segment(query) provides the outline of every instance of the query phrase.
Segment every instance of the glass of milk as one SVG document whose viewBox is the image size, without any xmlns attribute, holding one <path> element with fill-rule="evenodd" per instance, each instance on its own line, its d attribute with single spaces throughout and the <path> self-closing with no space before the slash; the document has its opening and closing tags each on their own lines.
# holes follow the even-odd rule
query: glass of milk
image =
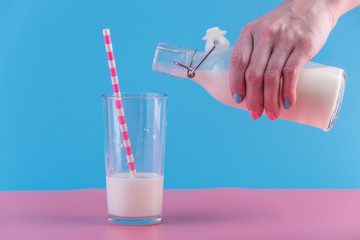
<svg viewBox="0 0 360 240">
<path fill-rule="evenodd" d="M 162 218 L 162 208 L 164 169 L 165 147 L 166 115 L 167 95 L 158 93 L 122 93 L 122 102 L 124 109 L 126 121 L 136 169 L 136 177 L 131 177 L 129 171 L 125 150 L 115 105 L 115 97 L 111 94 L 102 96 L 105 125 L 105 156 L 106 182 L 108 217 L 109 221 L 116 224 L 127 225 L 148 225 L 160 223 Z"/>
</svg>

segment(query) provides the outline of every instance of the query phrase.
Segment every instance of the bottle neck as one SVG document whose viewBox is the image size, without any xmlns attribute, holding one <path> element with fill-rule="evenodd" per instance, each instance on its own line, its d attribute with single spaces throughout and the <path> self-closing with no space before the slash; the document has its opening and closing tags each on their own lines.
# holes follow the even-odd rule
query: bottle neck
<svg viewBox="0 0 360 240">
<path fill-rule="evenodd" d="M 153 71 L 172 76 L 179 78 L 187 78 L 188 69 L 180 66 L 175 63 L 179 63 L 185 66 L 189 67 L 192 61 L 194 55 L 194 51 L 191 50 L 185 47 L 180 47 L 163 43 L 161 43 L 157 46 L 153 62 L 153 68 L 152 66 Z M 197 56 L 192 65 L 192 67 L 196 65 L 200 55 L 201 57 L 205 53 L 197 53 Z"/>
<path fill-rule="evenodd" d="M 221 70 L 226 72 L 229 68 L 230 58 L 232 53 L 233 47 L 222 48 L 220 49 L 216 49 L 203 61 L 207 53 L 203 52 L 198 52 L 193 60 L 195 51 L 193 51 L 187 48 L 161 43 L 157 46 L 153 62 L 153 71 L 172 76 L 179 78 L 189 78 L 188 73 L 187 67 L 193 69 L 200 64 L 198 71 L 204 70 L 211 71 L 215 70 L 219 71 Z"/>
</svg>

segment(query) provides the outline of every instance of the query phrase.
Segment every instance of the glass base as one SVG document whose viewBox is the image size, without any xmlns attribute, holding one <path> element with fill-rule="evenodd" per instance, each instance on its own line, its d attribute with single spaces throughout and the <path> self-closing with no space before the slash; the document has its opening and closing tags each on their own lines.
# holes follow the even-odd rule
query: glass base
<svg viewBox="0 0 360 240">
<path fill-rule="evenodd" d="M 135 226 L 148 225 L 152 225 L 160 223 L 162 219 L 161 215 L 159 215 L 151 217 L 141 217 L 137 218 L 129 217 L 120 217 L 109 215 L 108 218 L 108 220 L 112 223 L 120 225 L 131 225 Z"/>
</svg>

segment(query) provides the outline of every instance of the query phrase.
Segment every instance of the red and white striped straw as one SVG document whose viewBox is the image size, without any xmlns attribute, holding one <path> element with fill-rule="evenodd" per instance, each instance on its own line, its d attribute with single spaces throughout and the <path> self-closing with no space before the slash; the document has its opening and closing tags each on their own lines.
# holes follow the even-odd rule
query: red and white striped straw
<svg viewBox="0 0 360 240">
<path fill-rule="evenodd" d="M 116 108 L 122 136 L 124 144 L 129 170 L 132 177 L 136 177 L 136 172 L 134 159 L 130 142 L 128 131 L 123 108 L 122 103 L 120 90 L 115 63 L 113 51 L 110 34 L 110 29 L 104 29 L 103 32 L 108 61 L 110 72 L 115 98 L 115 104 Z"/>
</svg>

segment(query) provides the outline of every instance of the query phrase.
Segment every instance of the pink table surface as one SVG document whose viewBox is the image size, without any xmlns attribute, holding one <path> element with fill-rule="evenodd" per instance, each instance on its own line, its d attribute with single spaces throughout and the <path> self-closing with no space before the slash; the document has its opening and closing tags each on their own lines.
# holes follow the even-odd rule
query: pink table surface
<svg viewBox="0 0 360 240">
<path fill-rule="evenodd" d="M 52 240 L 69 240 L 74 239 L 93 240 L 122 239 L 171 240 L 212 239 L 223 240 L 227 239 L 256 240 L 262 239 L 291 240 L 333 240 L 360 240 L 360 190 L 260 190 L 236 189 L 182 190 L 166 190 L 164 196 L 163 223 L 152 226 L 119 226 L 107 222 L 106 197 L 105 190 L 94 190 L 54 191 L 13 192 L 0 192 L 0 240 L 16 239 L 31 240 L 47 239 Z"/>
</svg>

